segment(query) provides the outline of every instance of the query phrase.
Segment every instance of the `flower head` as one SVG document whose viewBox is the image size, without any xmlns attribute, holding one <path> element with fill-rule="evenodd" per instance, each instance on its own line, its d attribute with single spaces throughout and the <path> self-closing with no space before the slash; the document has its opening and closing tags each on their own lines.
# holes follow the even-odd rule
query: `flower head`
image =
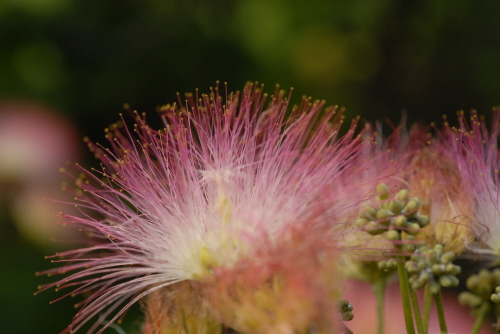
<svg viewBox="0 0 500 334">
<path fill-rule="evenodd" d="M 396 129 L 386 140 L 378 139 L 378 145 L 384 154 L 375 155 L 374 163 L 383 166 L 387 160 L 391 161 L 395 180 L 399 181 L 395 188 L 407 188 L 413 196 L 419 197 L 422 205 L 420 212 L 430 217 L 431 224 L 418 235 L 417 239 L 424 239 L 428 244 L 443 243 L 447 251 L 453 250 L 460 254 L 472 239 L 472 231 L 470 225 L 470 215 L 473 209 L 473 201 L 472 194 L 466 191 L 467 175 L 459 168 L 445 131 L 433 136 L 430 132 L 431 128 L 416 124 L 407 132 L 403 125 Z"/>
<path fill-rule="evenodd" d="M 157 321 L 161 304 L 192 300 L 188 312 L 195 317 L 202 315 L 209 329 L 213 318 L 230 325 L 248 324 L 251 319 L 236 320 L 214 293 L 228 282 L 254 290 L 251 294 L 241 289 L 221 297 L 228 301 L 254 304 L 255 293 L 269 293 L 267 304 L 276 306 L 292 297 L 306 298 L 309 311 L 301 322 L 295 319 L 303 311 L 291 305 L 279 323 L 254 330 L 260 333 L 263 328 L 303 328 L 309 320 L 322 325 L 318 310 L 330 302 L 334 293 L 326 289 L 332 274 L 331 258 L 335 244 L 334 227 L 359 205 L 364 187 L 357 187 L 356 167 L 363 142 L 354 134 L 355 120 L 346 136 L 338 135 L 343 116 L 335 115 L 335 108 L 323 110 L 323 102 L 304 99 L 300 105 L 289 109 L 287 96 L 279 89 L 269 98 L 257 84 L 248 84 L 241 93 L 226 93 L 224 98 L 216 86 L 209 95 L 188 94 L 185 101 L 159 108 L 165 123 L 164 130 L 156 131 L 147 126 L 144 116 L 137 113 L 133 131 L 120 122 L 105 130 L 110 148 L 87 141 L 90 148 L 101 162 L 101 168 L 89 171 L 77 165 L 75 200 L 82 213 L 78 216 L 63 215 L 67 223 L 79 228 L 87 234 L 88 243 L 85 247 L 56 254 L 63 266 L 40 273 L 49 275 L 74 272 L 65 278 L 40 288 L 73 289 L 68 295 L 84 295 L 85 299 L 67 332 L 77 330 L 93 317 L 98 317 L 90 332 L 106 322 L 100 333 L 133 304 L 147 295 L 148 333 L 162 330 Z M 300 261 L 296 265 L 292 256 L 283 253 L 301 249 Z M 248 312 L 257 321 L 267 310 Z M 207 303 L 216 309 L 208 314 L 202 306 Z M 164 308 L 168 315 L 179 313 L 177 308 Z M 278 290 L 268 290 L 269 282 L 276 282 Z M 301 273 L 303 263 L 312 272 Z M 184 295 L 172 293 L 178 286 Z M 306 279 L 317 274 L 320 280 Z M 250 268 L 259 274 L 253 278 Z M 192 290 L 199 297 L 191 298 Z M 195 301 L 205 296 L 203 303 Z"/>
<path fill-rule="evenodd" d="M 492 127 L 490 131 L 486 128 L 484 120 L 475 111 L 471 112 L 470 120 L 467 119 L 463 112 L 458 113 L 459 127 L 450 127 L 448 123 L 445 130 L 448 138 L 448 146 L 452 151 L 457 164 L 466 180 L 465 189 L 474 199 L 474 209 L 470 216 L 474 223 L 473 227 L 475 236 L 478 241 L 482 242 L 490 249 L 485 252 L 495 252 L 498 256 L 500 249 L 500 179 L 499 175 L 500 165 L 500 158 L 498 146 L 500 112 L 497 108 L 493 115 Z"/>
</svg>

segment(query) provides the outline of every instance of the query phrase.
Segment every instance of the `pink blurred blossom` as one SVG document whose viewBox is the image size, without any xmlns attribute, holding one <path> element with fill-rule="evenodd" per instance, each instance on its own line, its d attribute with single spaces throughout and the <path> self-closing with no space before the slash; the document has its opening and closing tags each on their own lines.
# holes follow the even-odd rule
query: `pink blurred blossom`
<svg viewBox="0 0 500 334">
<path fill-rule="evenodd" d="M 62 179 L 59 169 L 68 160 L 73 160 L 79 156 L 79 147 L 74 127 L 65 119 L 49 108 L 41 104 L 20 100 L 0 102 L 0 200 L 7 203 L 6 207 L 18 230 L 22 236 L 35 243 L 46 247 L 54 236 L 68 236 L 72 233 L 53 224 L 54 216 L 59 210 L 59 205 L 42 199 L 48 197 L 69 200 L 61 195 L 60 186 Z"/>
<path fill-rule="evenodd" d="M 58 177 L 58 170 L 66 160 L 73 160 L 78 156 L 77 141 L 74 128 L 65 119 L 46 107 L 36 103 L 21 101 L 0 103 L 0 178 L 18 180 L 31 183 L 53 183 Z"/>
</svg>

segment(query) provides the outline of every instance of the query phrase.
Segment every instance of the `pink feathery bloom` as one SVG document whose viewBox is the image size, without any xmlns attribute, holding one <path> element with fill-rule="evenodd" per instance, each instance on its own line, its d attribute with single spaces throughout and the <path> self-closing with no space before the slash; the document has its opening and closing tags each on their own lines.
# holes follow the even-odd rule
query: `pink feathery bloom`
<svg viewBox="0 0 500 334">
<path fill-rule="evenodd" d="M 473 205 L 472 193 L 464 191 L 467 181 L 467 177 L 459 167 L 446 137 L 442 132 L 437 135 L 432 134 L 433 127 L 415 124 L 407 131 L 403 123 L 398 127 L 386 138 L 376 133 L 372 134 L 373 142 L 371 158 L 370 158 L 373 171 L 384 170 L 392 176 L 383 181 L 396 191 L 400 188 L 406 188 L 411 195 L 419 198 L 422 204 L 420 213 L 430 216 L 431 224 L 422 231 L 417 238 L 424 238 L 429 244 L 439 243 L 444 244 L 447 249 L 461 253 L 472 238 L 472 231 L 470 225 L 470 215 Z"/>
<path fill-rule="evenodd" d="M 340 137 L 339 130 L 343 117 L 332 108 L 323 110 L 324 102 L 304 99 L 299 106 L 288 109 L 288 97 L 278 90 L 269 98 L 256 84 L 248 84 L 241 92 L 221 94 L 217 86 L 208 94 L 185 95 L 187 101 L 159 108 L 166 127 L 158 132 L 147 125 L 144 117 L 136 113 L 133 131 L 122 121 L 106 129 L 109 148 L 87 141 L 90 148 L 101 162 L 101 168 L 88 170 L 77 165 L 75 203 L 82 213 L 78 216 L 62 215 L 66 224 L 79 228 L 86 234 L 87 246 L 63 252 L 50 257 L 63 266 L 38 273 L 42 275 L 69 274 L 58 281 L 39 288 L 71 291 L 64 296 L 82 295 L 85 299 L 76 305 L 80 309 L 64 333 L 78 330 L 93 318 L 97 318 L 87 333 L 100 332 L 122 316 L 131 305 L 143 298 L 146 315 L 145 333 L 159 333 L 167 321 L 168 326 L 182 327 L 172 319 L 177 311 L 186 322 L 186 317 L 206 317 L 207 334 L 218 322 L 252 333 L 289 333 L 309 328 L 331 328 L 337 303 L 335 279 L 335 226 L 358 206 L 364 195 L 356 174 L 363 143 L 360 135 L 354 136 L 355 120 L 346 135 Z"/>
<path fill-rule="evenodd" d="M 462 111 L 458 115 L 459 127 L 450 127 L 447 122 L 444 133 L 447 139 L 447 145 L 453 153 L 458 165 L 466 179 L 465 191 L 474 197 L 474 209 L 471 216 L 474 233 L 477 240 L 487 246 L 488 250 L 484 249 L 472 248 L 477 252 L 500 254 L 500 179 L 499 175 L 500 165 L 500 156 L 498 146 L 499 134 L 500 108 L 493 112 L 492 126 L 489 132 L 486 126 L 484 119 L 478 116 L 476 112 L 472 110 L 469 121 Z"/>
</svg>

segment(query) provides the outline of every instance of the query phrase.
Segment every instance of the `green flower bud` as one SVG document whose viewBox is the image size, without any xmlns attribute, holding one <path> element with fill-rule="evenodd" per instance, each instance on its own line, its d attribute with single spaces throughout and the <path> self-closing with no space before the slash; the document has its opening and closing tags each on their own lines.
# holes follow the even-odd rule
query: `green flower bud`
<svg viewBox="0 0 500 334">
<path fill-rule="evenodd" d="M 378 222 L 370 221 L 365 227 L 365 231 L 371 235 L 377 235 L 385 232 L 386 230 L 387 232 L 387 228 L 384 227 L 377 223 Z"/>
<path fill-rule="evenodd" d="M 407 189 L 403 189 L 398 192 L 398 193 L 395 197 L 395 199 L 404 202 L 408 202 L 410 198 L 409 193 Z"/>
<path fill-rule="evenodd" d="M 461 267 L 456 265 L 453 265 L 453 269 L 448 272 L 449 274 L 453 275 L 457 275 L 461 273 Z"/>
<path fill-rule="evenodd" d="M 414 252 L 416 250 L 416 246 L 413 244 L 405 244 L 404 246 L 406 251 L 410 252 Z"/>
<path fill-rule="evenodd" d="M 441 263 L 445 264 L 450 263 L 450 265 L 452 261 L 455 260 L 456 256 L 456 253 L 452 251 L 444 253 L 441 258 Z"/>
<path fill-rule="evenodd" d="M 355 225 L 358 227 L 362 227 L 368 224 L 370 221 L 364 218 L 360 218 L 356 220 Z"/>
<path fill-rule="evenodd" d="M 467 306 L 471 308 L 475 308 L 481 305 L 483 302 L 482 298 L 470 292 L 466 291 L 465 292 L 461 292 L 458 297 L 458 300 L 461 305 Z"/>
<path fill-rule="evenodd" d="M 500 296 L 497 294 L 492 294 L 491 296 L 491 300 L 493 303 L 500 304 Z"/>
<path fill-rule="evenodd" d="M 426 215 L 420 215 L 417 217 L 419 225 L 422 227 L 424 227 L 428 225 L 430 220 L 428 216 Z"/>
<path fill-rule="evenodd" d="M 419 199 L 418 202 L 416 198 L 412 198 L 406 205 L 403 210 L 405 213 L 406 214 L 415 214 L 419 208 L 420 206 Z"/>
<path fill-rule="evenodd" d="M 397 227 L 405 227 L 407 223 L 407 218 L 403 215 L 398 215 L 394 220 L 394 225 Z"/>
<path fill-rule="evenodd" d="M 455 276 L 447 275 L 443 275 L 439 277 L 439 282 L 441 286 L 446 287 L 450 287 L 457 286 L 459 282 L 458 280 Z"/>
<path fill-rule="evenodd" d="M 389 230 L 387 233 L 387 239 L 394 241 L 399 240 L 401 239 L 400 232 L 399 232 L 395 230 Z"/>
<path fill-rule="evenodd" d="M 389 219 L 391 215 L 389 211 L 385 209 L 380 209 L 377 213 L 377 219 L 379 220 L 379 224 L 386 225 L 390 224 L 389 223 Z"/>
<path fill-rule="evenodd" d="M 442 266 L 438 264 L 433 264 L 431 267 L 431 269 L 435 276 L 436 275 L 441 275 L 444 271 Z"/>
<path fill-rule="evenodd" d="M 493 275 L 494 285 L 499 286 L 500 286 L 500 268 L 497 268 L 492 271 L 491 272 L 492 277 Z"/>
<path fill-rule="evenodd" d="M 390 192 L 388 186 L 382 183 L 377 185 L 376 192 L 377 196 L 382 200 L 386 200 L 389 198 Z"/>
<path fill-rule="evenodd" d="M 364 218 L 371 221 L 376 220 L 377 211 L 375 208 L 371 207 L 366 207 L 360 210 L 359 215 L 360 218 Z"/>
<path fill-rule="evenodd" d="M 416 223 L 409 223 L 408 226 L 407 230 L 405 230 L 406 233 L 412 235 L 417 235 L 420 231 L 420 225 Z"/>
<path fill-rule="evenodd" d="M 476 290 L 480 283 L 479 276 L 477 275 L 472 275 L 467 278 L 466 283 L 467 288 L 472 291 L 476 291 Z"/>
<path fill-rule="evenodd" d="M 400 214 L 403 208 L 403 204 L 402 202 L 397 200 L 393 200 L 393 201 L 388 202 L 388 209 L 393 215 L 397 215 Z"/>
</svg>

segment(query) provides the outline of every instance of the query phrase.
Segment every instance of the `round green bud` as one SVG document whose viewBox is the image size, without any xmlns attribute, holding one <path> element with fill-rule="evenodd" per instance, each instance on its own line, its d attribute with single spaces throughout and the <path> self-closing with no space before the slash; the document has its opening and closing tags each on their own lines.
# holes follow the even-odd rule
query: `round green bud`
<svg viewBox="0 0 500 334">
<path fill-rule="evenodd" d="M 389 219 L 391 216 L 390 212 L 388 210 L 384 209 L 380 209 L 377 213 L 377 219 L 378 219 L 380 224 L 386 225 L 389 223 Z"/>
<path fill-rule="evenodd" d="M 381 270 L 385 270 L 387 268 L 386 261 L 382 260 L 383 261 L 379 261 L 378 264 L 378 268 Z"/>
<path fill-rule="evenodd" d="M 458 300 L 461 305 L 467 306 L 471 308 L 475 308 L 482 304 L 484 300 L 480 297 L 470 292 L 466 291 L 465 292 L 461 292 L 458 296 Z"/>
<path fill-rule="evenodd" d="M 396 269 L 397 267 L 397 261 L 394 259 L 390 259 L 386 261 L 386 267 L 390 268 L 391 269 Z"/>
<path fill-rule="evenodd" d="M 480 283 L 479 276 L 474 274 L 474 275 L 469 276 L 466 281 L 466 285 L 469 290 L 474 291 L 476 290 Z"/>
<path fill-rule="evenodd" d="M 404 202 L 408 202 L 410 198 L 409 193 L 407 189 L 402 189 L 396 194 L 395 199 Z"/>
<path fill-rule="evenodd" d="M 400 214 L 403 208 L 403 204 L 402 202 L 397 200 L 393 200 L 393 201 L 388 202 L 388 209 L 393 215 L 397 215 Z"/>
<path fill-rule="evenodd" d="M 409 261 L 405 263 L 405 269 L 411 274 L 417 273 L 420 272 L 416 266 L 414 262 L 410 261 Z"/>
<path fill-rule="evenodd" d="M 398 231 L 394 230 L 389 230 L 387 233 L 387 239 L 394 241 L 402 239 L 401 238 L 400 233 Z"/>
<path fill-rule="evenodd" d="M 404 247 L 405 245 L 405 250 L 409 252 L 414 252 L 416 248 L 417 247 L 413 244 L 405 244 Z"/>
<path fill-rule="evenodd" d="M 366 207 L 360 210 L 359 215 L 360 218 L 364 218 L 368 220 L 376 220 L 377 211 L 375 208 L 371 207 Z"/>
<path fill-rule="evenodd" d="M 420 271 L 424 270 L 427 266 L 426 262 L 424 261 L 419 261 L 418 263 L 418 267 Z"/>
<path fill-rule="evenodd" d="M 441 263 L 445 264 L 450 263 L 450 265 L 452 261 L 455 260 L 456 256 L 456 253 L 454 251 L 451 251 L 447 252 L 441 256 Z"/>
<path fill-rule="evenodd" d="M 358 227 L 362 227 L 368 224 L 370 221 L 364 218 L 360 218 L 356 220 L 355 225 Z"/>
<path fill-rule="evenodd" d="M 417 290 L 421 288 L 423 285 L 419 282 L 413 282 L 412 284 L 411 282 L 411 287 L 413 290 Z"/>
<path fill-rule="evenodd" d="M 491 301 L 494 303 L 499 304 L 500 302 L 500 296 L 497 294 L 492 294 L 491 297 Z"/>
<path fill-rule="evenodd" d="M 407 218 L 403 215 L 398 215 L 394 220 L 394 225 L 397 227 L 405 227 L 407 222 Z"/>
<path fill-rule="evenodd" d="M 500 268 L 497 268 L 492 271 L 491 270 L 491 274 L 493 277 L 494 283 L 495 281 L 494 285 L 500 285 Z"/>
<path fill-rule="evenodd" d="M 457 286 L 459 282 L 458 280 L 455 276 L 447 275 L 443 275 L 439 277 L 439 282 L 441 286 L 446 287 L 450 287 Z"/>
<path fill-rule="evenodd" d="M 436 275 L 440 275 L 442 274 L 444 270 L 442 269 L 444 269 L 441 265 L 437 264 L 433 264 L 431 267 L 432 272 Z"/>
<path fill-rule="evenodd" d="M 381 200 L 386 200 L 389 198 L 390 192 L 388 186 L 382 183 L 377 185 L 376 192 L 377 196 L 380 197 Z"/>
<path fill-rule="evenodd" d="M 424 272 L 420 274 L 420 279 L 424 282 L 425 282 L 429 281 L 432 277 L 429 273 L 425 272 Z"/>
<path fill-rule="evenodd" d="M 386 230 L 387 232 L 387 228 L 384 227 L 377 223 L 378 222 L 370 221 L 365 227 L 365 231 L 371 235 L 377 235 L 385 232 Z"/>
<path fill-rule="evenodd" d="M 404 208 L 405 215 L 406 214 L 412 214 L 416 213 L 419 208 L 419 201 L 415 200 L 415 198 L 412 198 L 406 205 Z"/>
<path fill-rule="evenodd" d="M 416 223 L 410 223 L 409 225 L 408 223 L 408 228 L 404 231 L 408 234 L 413 235 L 417 235 L 420 231 L 420 225 Z"/>
<path fill-rule="evenodd" d="M 419 215 L 417 219 L 418 219 L 418 222 L 421 227 L 424 227 L 428 225 L 430 220 L 428 216 L 426 215 Z"/>
</svg>

